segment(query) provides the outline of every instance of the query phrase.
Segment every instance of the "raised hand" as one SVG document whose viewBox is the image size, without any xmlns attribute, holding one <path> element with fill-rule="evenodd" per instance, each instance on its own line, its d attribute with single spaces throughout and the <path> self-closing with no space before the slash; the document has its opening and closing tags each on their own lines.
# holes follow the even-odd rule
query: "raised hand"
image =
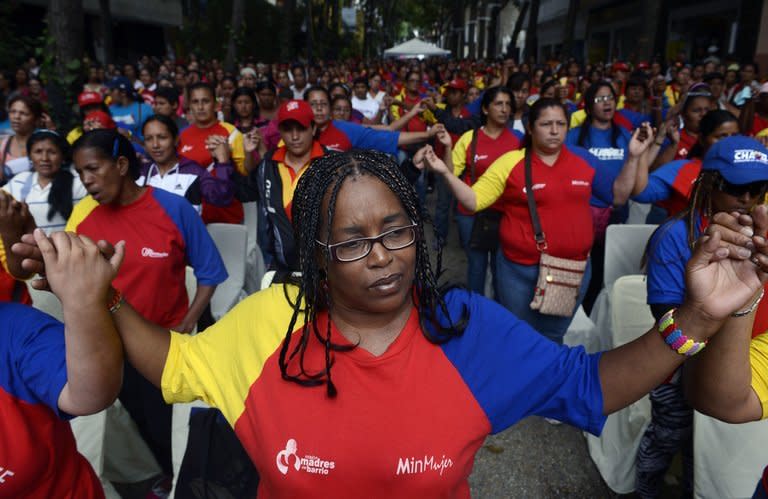
<svg viewBox="0 0 768 499">
<path fill-rule="evenodd" d="M 256 150 L 258 150 L 263 140 L 259 130 L 254 128 L 250 131 L 244 135 L 244 146 L 245 152 L 249 154 Z"/>
<path fill-rule="evenodd" d="M 218 163 L 226 163 L 230 161 L 231 155 L 231 150 L 227 139 L 228 138 L 222 135 L 210 135 L 205 142 L 205 147 Z"/>
<path fill-rule="evenodd" d="M 99 247 L 89 238 L 66 232 L 56 232 L 49 237 L 40 229 L 35 229 L 34 238 L 45 264 L 46 277 L 51 289 L 64 305 L 87 302 L 106 302 L 106 297 L 112 281 L 117 274 L 125 254 L 125 243 L 121 241 L 115 247 L 115 252 L 109 260 L 105 259 Z"/>
<path fill-rule="evenodd" d="M 766 206 L 759 206 L 754 210 L 751 218 L 754 223 L 754 228 L 749 225 L 750 217 L 746 215 L 720 213 L 715 216 L 712 224 L 707 230 L 707 234 L 697 241 L 694 252 L 687 266 L 686 273 L 686 302 L 695 307 L 698 311 L 714 321 L 723 321 L 731 314 L 748 306 L 768 279 L 768 247 L 764 235 L 768 227 L 768 212 Z M 746 236 L 752 232 L 759 235 Z"/>
</svg>

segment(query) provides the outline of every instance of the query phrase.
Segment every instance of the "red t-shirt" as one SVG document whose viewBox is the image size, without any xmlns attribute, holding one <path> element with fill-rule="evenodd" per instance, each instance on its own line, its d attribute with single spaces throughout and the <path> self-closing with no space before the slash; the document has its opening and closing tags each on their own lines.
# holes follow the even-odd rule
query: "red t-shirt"
<svg viewBox="0 0 768 499">
<path fill-rule="evenodd" d="M 205 142 L 208 137 L 214 135 L 229 137 L 233 131 L 220 121 L 212 126 L 204 129 L 193 123 L 179 134 L 178 154 L 194 161 L 204 168 L 208 168 L 212 175 L 216 176 L 216 170 L 211 168 L 215 160 L 205 146 Z M 205 223 L 224 223 L 239 224 L 243 222 L 244 214 L 242 203 L 235 198 L 229 206 L 216 206 L 202 201 L 202 218 Z M 233 125 L 225 124 L 232 128 Z"/>
<path fill-rule="evenodd" d="M 696 143 L 699 138 L 695 135 L 691 134 L 685 129 L 680 130 L 680 140 L 678 144 L 676 153 L 674 157 L 675 160 L 680 159 L 685 159 L 688 155 L 691 150 Z"/>
<path fill-rule="evenodd" d="M 187 265 L 193 266 L 198 284 L 215 286 L 227 279 L 227 273 L 218 251 L 196 212 L 186 199 L 163 190 L 147 187 L 145 192 L 137 201 L 125 206 L 100 205 L 89 196 L 76 205 L 67 225 L 67 230 L 88 236 L 94 240 L 102 239 L 115 243 L 121 240 L 127 241 L 125 259 L 114 282 L 115 287 L 121 290 L 129 303 L 145 318 L 166 328 L 176 327 L 188 311 L 188 298 L 185 283 Z"/>
<path fill-rule="evenodd" d="M 756 112 L 753 119 L 753 125 L 749 135 L 756 136 L 760 132 L 768 127 L 768 120 L 760 117 Z"/>
</svg>

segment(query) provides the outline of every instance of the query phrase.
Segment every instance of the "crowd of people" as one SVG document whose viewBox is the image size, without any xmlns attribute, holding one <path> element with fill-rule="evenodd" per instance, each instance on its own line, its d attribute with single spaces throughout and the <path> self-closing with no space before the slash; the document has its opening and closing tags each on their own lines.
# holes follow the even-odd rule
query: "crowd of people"
<svg viewBox="0 0 768 499">
<path fill-rule="evenodd" d="M 657 498 L 673 455 L 683 451 L 685 495 L 692 495 L 692 407 L 732 421 L 768 418 L 767 302 L 761 301 L 768 268 L 768 90 L 754 62 L 706 61 L 521 64 L 510 61 L 356 61 L 292 65 L 243 62 L 231 73 L 217 60 L 162 60 L 145 56 L 134 64 L 91 66 L 75 103 L 79 123 L 63 130 L 47 114 L 48 100 L 34 60 L 1 79 L 0 151 L 0 354 L 11 368 L 0 370 L 0 435 L 0 451 L 13 443 L 22 453 L 0 453 L 0 497 L 101 497 L 100 483 L 76 449 L 66 418 L 101 411 L 119 397 L 163 470 L 151 493 L 167 497 L 172 476 L 171 403 L 200 399 L 222 412 L 259 473 L 259 494 L 280 497 L 466 495 L 473 458 L 484 438 L 533 413 L 599 434 L 607 415 L 651 392 L 652 418 L 637 455 L 637 493 Z M 606 227 L 627 222 L 630 202 L 651 205 L 647 223 L 659 224 L 646 249 L 648 303 L 658 324 L 636 341 L 599 355 L 564 346 L 562 340 L 579 306 L 589 312 L 603 284 Z M 206 224 L 243 224 L 251 208 L 258 222 L 257 246 L 271 275 L 263 289 L 244 300 L 217 322 L 210 313 L 210 298 L 229 275 Z M 465 287 L 447 289 L 440 281 L 442 248 L 455 229 L 467 258 Z M 38 273 L 31 286 L 52 290 L 62 302 L 64 325 L 34 311 L 25 280 Z M 193 268 L 197 292 L 186 295 L 186 267 Z M 411 461 L 432 454 L 440 473 Z M 683 361 L 694 356 L 695 379 L 682 372 Z M 433 216 L 423 208 L 430 192 L 435 198 Z M 742 396 L 737 406 L 725 378 Z M 720 338 L 738 335 L 739 349 Z M 333 432 L 318 426 L 318 421 L 334 421 Z"/>
</svg>

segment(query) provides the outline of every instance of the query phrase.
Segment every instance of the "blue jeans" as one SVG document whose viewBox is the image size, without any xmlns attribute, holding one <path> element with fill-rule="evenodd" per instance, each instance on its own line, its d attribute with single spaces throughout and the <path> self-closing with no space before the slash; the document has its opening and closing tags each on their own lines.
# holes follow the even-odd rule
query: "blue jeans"
<svg viewBox="0 0 768 499">
<path fill-rule="evenodd" d="M 470 249 L 469 242 L 475 217 L 466 215 L 457 214 L 456 219 L 460 240 L 466 254 L 468 262 L 467 267 L 467 285 L 468 289 L 482 295 L 485 293 L 485 285 L 487 270 L 490 261 L 491 271 L 494 281 L 494 294 L 496 294 L 495 288 L 496 280 L 496 255 L 497 251 L 483 251 Z"/>
<path fill-rule="evenodd" d="M 504 256 L 503 251 L 499 250 L 496 256 L 496 289 L 498 301 L 520 319 L 525 321 L 541 334 L 560 345 L 576 310 L 583 300 L 591 275 L 591 263 L 587 264 L 577 300 L 576 307 L 570 317 L 562 317 L 542 314 L 530 308 L 530 303 L 533 299 L 534 289 L 537 283 L 539 270 L 538 264 L 534 265 L 523 265 L 512 262 Z"/>
</svg>

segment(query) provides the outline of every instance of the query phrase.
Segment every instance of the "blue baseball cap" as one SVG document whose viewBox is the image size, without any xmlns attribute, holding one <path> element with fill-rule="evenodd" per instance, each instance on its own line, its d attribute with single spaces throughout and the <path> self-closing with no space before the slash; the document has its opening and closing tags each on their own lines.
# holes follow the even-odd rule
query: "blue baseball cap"
<svg viewBox="0 0 768 499">
<path fill-rule="evenodd" d="M 703 160 L 702 170 L 718 171 L 726 181 L 732 184 L 740 185 L 763 181 L 768 181 L 768 150 L 758 141 L 752 138 L 740 135 L 734 135 L 720 140 L 710 147 Z"/>
<path fill-rule="evenodd" d="M 110 89 L 119 89 L 129 93 L 132 93 L 134 89 L 130 81 L 127 77 L 121 76 L 116 76 L 105 85 Z"/>
</svg>

